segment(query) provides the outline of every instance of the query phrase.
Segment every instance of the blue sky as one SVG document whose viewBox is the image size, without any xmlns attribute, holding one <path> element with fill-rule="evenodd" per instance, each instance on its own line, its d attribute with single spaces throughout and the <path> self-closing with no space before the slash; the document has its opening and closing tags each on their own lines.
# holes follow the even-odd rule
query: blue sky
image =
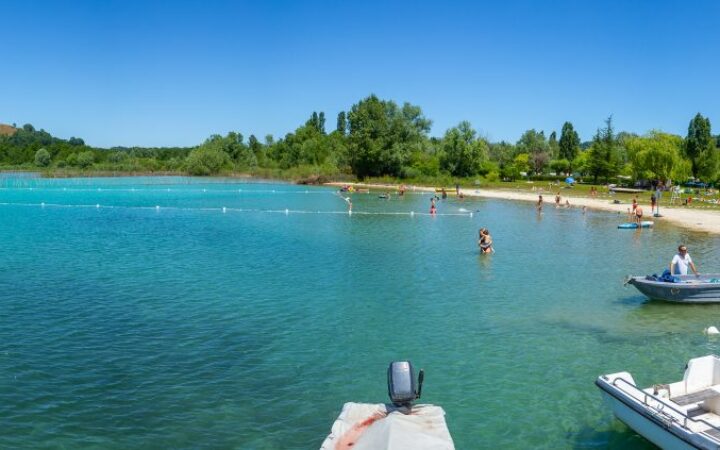
<svg viewBox="0 0 720 450">
<path fill-rule="evenodd" d="M 720 17 L 720 1 L 556 1 L 549 5 L 539 1 L 468 2 L 288 1 L 246 2 L 201 1 L 134 2 L 130 1 L 2 2 L 0 73 L 0 123 L 30 123 L 60 137 L 78 136 L 95 146 L 183 146 L 199 144 L 211 134 L 233 130 L 263 138 L 267 133 L 279 137 L 303 124 L 313 111 L 325 111 L 329 128 L 334 128 L 336 115 L 372 92 L 384 99 L 417 104 L 434 123 L 431 134 L 438 136 L 464 119 L 488 139 L 516 141 L 527 128 L 559 132 L 564 121 L 570 121 L 586 141 L 611 113 L 617 129 L 643 133 L 653 128 L 685 135 L 689 121 L 698 111 L 711 119 L 714 134 L 720 133 L 720 32 L 716 26 Z"/>
</svg>

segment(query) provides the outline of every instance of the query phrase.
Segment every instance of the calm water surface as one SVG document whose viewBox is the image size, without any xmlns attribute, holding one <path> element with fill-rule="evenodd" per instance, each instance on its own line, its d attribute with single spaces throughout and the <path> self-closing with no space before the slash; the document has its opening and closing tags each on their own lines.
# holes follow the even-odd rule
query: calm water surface
<svg viewBox="0 0 720 450">
<path fill-rule="evenodd" d="M 720 324 L 720 306 L 686 306 L 651 302 L 621 283 L 625 274 L 661 272 L 679 242 L 686 242 L 701 271 L 719 271 L 718 238 L 660 224 L 655 230 L 616 230 L 616 214 L 548 208 L 539 216 L 530 203 L 475 200 L 439 202 L 439 212 L 470 215 L 422 216 L 429 208 L 428 194 L 381 200 L 375 195 L 353 194 L 354 214 L 347 216 L 345 202 L 330 189 L 216 179 L 144 178 L 48 180 L 4 175 L 0 187 L 0 448 L 145 449 L 165 448 L 318 449 L 345 401 L 386 402 L 385 370 L 390 360 L 409 359 L 427 371 L 422 400 L 443 406 L 457 448 L 652 448 L 647 442 L 610 417 L 593 382 L 599 374 L 629 369 L 641 384 L 679 380 L 688 358 L 720 351 L 720 340 L 704 337 L 702 328 Z M 476 246 L 477 229 L 487 226 L 495 238 L 497 254 L 479 257 Z"/>
</svg>

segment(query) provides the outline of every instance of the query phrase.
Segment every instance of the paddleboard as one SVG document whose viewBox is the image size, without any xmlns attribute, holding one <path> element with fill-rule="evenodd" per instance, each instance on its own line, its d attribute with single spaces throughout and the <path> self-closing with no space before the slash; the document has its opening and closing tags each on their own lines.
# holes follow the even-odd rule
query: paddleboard
<svg viewBox="0 0 720 450">
<path fill-rule="evenodd" d="M 640 227 L 645 228 L 653 227 L 654 223 L 653 221 L 642 221 L 639 226 L 637 223 L 623 223 L 618 225 L 618 229 L 636 229 Z"/>
</svg>

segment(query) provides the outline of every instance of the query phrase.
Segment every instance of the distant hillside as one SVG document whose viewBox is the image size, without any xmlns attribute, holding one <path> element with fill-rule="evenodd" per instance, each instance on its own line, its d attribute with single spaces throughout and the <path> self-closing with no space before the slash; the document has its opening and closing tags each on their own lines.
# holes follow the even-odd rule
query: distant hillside
<svg viewBox="0 0 720 450">
<path fill-rule="evenodd" d="M 4 124 L 0 124 L 0 136 L 4 136 L 5 135 L 9 136 L 14 134 L 17 130 L 17 129 L 9 125 Z"/>
</svg>

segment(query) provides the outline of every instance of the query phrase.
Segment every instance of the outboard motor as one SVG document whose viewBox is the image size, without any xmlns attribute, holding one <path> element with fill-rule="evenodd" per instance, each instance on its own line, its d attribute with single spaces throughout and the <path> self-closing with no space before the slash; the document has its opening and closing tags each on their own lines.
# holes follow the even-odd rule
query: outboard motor
<svg viewBox="0 0 720 450">
<path fill-rule="evenodd" d="M 394 406 L 401 407 L 411 408 L 412 402 L 421 396 L 422 385 L 424 378 L 424 372 L 421 368 L 416 385 L 412 364 L 408 361 L 400 361 L 391 363 L 388 369 L 388 394 Z"/>
</svg>

